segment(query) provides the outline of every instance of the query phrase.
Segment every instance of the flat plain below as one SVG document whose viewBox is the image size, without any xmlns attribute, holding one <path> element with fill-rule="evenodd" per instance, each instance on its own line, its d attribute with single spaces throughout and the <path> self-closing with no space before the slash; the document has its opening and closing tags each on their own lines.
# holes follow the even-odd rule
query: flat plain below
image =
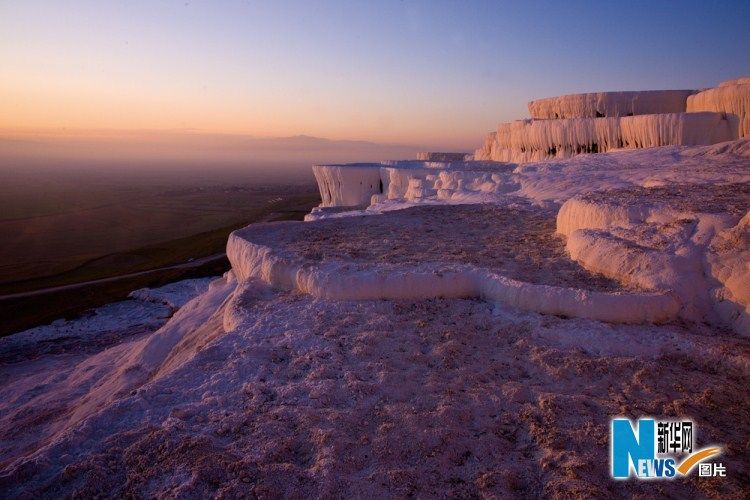
<svg viewBox="0 0 750 500">
<path fill-rule="evenodd" d="M 9 170 L 0 172 L 3 187 L 0 202 L 0 336 L 62 317 L 69 317 L 89 308 L 122 298 L 135 288 L 160 285 L 175 279 L 220 274 L 230 267 L 222 256 L 228 234 L 233 230 L 256 221 L 300 219 L 320 201 L 313 183 L 273 181 L 263 185 L 258 179 L 236 173 L 212 175 L 207 172 L 138 172 L 134 174 L 118 171 L 105 176 L 87 171 L 55 172 L 41 169 Z M 58 290 L 27 297 L 2 297 L 103 279 L 118 278 L 111 281 L 68 290 Z M 163 270 L 213 255 L 218 258 L 200 265 Z M 123 276 L 143 272 L 138 276 Z"/>
</svg>

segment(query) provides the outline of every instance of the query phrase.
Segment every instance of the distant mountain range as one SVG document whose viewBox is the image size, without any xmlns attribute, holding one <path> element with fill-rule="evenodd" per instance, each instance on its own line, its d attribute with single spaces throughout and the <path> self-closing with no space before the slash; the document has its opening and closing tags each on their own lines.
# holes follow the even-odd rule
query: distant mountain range
<svg viewBox="0 0 750 500">
<path fill-rule="evenodd" d="M 181 131 L 145 132 L 125 132 L 93 133 L 89 135 L 56 135 L 50 134 L 28 135 L 12 135 L 0 134 L 0 158 L 27 159 L 40 157 L 91 160 L 114 160 L 123 159 L 143 161 L 212 161 L 243 164 L 247 162 L 308 164 L 320 162 L 373 161 L 389 159 L 404 159 L 415 158 L 416 153 L 426 148 L 413 145 L 378 143 L 361 140 L 336 140 L 305 135 L 298 135 L 286 137 L 260 137 L 225 134 L 207 134 Z"/>
</svg>

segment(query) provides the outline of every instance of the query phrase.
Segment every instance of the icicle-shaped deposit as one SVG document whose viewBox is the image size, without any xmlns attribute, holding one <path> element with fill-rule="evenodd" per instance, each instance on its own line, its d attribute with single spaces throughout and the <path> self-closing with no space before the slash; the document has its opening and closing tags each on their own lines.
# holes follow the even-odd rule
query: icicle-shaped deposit
<svg viewBox="0 0 750 500">
<path fill-rule="evenodd" d="M 333 207 L 337 206 L 350 207 L 363 207 L 369 205 L 370 199 L 373 194 L 383 193 L 383 189 L 380 176 L 380 169 L 382 165 L 378 163 L 359 163 L 357 164 L 335 165 L 314 165 L 312 169 L 320 190 L 323 207 Z"/>
<path fill-rule="evenodd" d="M 674 145 L 706 145 L 736 139 L 738 118 L 722 113 L 703 112 L 699 113 L 675 113 L 603 118 L 585 118 L 546 120 L 527 119 L 499 125 L 496 133 L 488 135 L 485 144 L 475 152 L 475 159 L 521 163 L 556 158 L 568 158 L 577 154 L 604 152 L 619 148 L 643 148 Z"/>
<path fill-rule="evenodd" d="M 738 117 L 738 136 L 742 137 L 750 135 L 750 77 L 720 83 L 718 87 L 706 90 L 689 97 L 687 101 L 687 111 L 708 111 L 730 113 Z"/>
<path fill-rule="evenodd" d="M 691 90 L 659 90 L 655 91 L 630 91 L 589 93 L 560 96 L 534 100 L 528 103 L 528 108 L 532 119 L 552 119 L 614 117 L 649 114 L 672 113 L 678 113 L 686 111 L 686 98 L 697 91 Z"/>
</svg>

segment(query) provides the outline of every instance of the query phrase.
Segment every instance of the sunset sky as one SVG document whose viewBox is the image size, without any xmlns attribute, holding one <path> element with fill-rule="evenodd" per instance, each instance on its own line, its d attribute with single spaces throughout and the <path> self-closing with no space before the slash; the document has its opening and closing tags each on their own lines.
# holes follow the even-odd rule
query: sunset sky
<svg viewBox="0 0 750 500">
<path fill-rule="evenodd" d="M 498 122 L 527 116 L 526 102 L 532 98 L 587 91 L 709 87 L 720 81 L 750 74 L 750 1 L 545 2 L 277 1 L 0 1 L 0 129 L 88 135 L 109 131 L 191 130 L 195 132 L 277 136 L 306 135 L 472 150 Z"/>
</svg>

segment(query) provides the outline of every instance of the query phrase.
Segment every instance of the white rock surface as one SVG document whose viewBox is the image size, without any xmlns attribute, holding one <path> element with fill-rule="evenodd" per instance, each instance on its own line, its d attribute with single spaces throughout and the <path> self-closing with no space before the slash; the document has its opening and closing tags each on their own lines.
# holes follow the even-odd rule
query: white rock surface
<svg viewBox="0 0 750 500">
<path fill-rule="evenodd" d="M 152 331 L 162 326 L 172 314 L 190 300 L 204 292 L 215 278 L 198 278 L 179 281 L 156 288 L 143 288 L 130 293 L 129 299 L 105 305 L 89 311 L 74 319 L 59 319 L 47 325 L 40 326 L 0 338 L 0 351 L 10 352 L 26 346 L 37 344 L 41 346 L 50 346 L 58 341 L 75 342 L 78 347 L 83 343 L 95 343 L 111 332 L 135 332 Z"/>
<path fill-rule="evenodd" d="M 738 137 L 744 137 L 750 135 L 750 76 L 736 80 L 724 82 L 717 87 L 703 91 L 689 97 L 687 101 L 687 111 L 692 112 L 706 111 L 726 113 L 736 116 L 738 120 Z"/>
<path fill-rule="evenodd" d="M 747 211 L 750 206 L 750 185 L 744 183 L 736 185 L 691 185 L 676 187 L 644 189 L 638 188 L 604 192 L 597 196 L 586 195 L 568 200 L 558 212 L 558 232 L 567 236 L 567 247 L 572 257 L 586 268 L 622 282 L 649 289 L 673 289 L 682 304 L 680 316 L 686 320 L 727 326 L 744 335 L 750 335 L 747 325 L 749 278 L 750 237 L 747 233 Z"/>
<path fill-rule="evenodd" d="M 741 80 L 718 86 L 729 91 L 697 96 L 696 104 L 734 109 L 726 119 L 711 113 L 595 118 L 596 112 L 629 113 L 669 105 L 673 96 L 651 103 L 654 94 L 581 96 L 536 103 L 540 113 L 595 113 L 589 118 L 526 121 L 490 135 L 476 157 L 514 159 L 513 163 L 486 161 L 405 161 L 313 167 L 324 202 L 304 222 L 254 225 L 232 233 L 226 249 L 233 269 L 219 279 L 133 292 L 130 300 L 101 308 L 89 315 L 0 339 L 0 490 L 7 498 L 167 497 L 171 498 L 316 497 L 648 497 L 655 491 L 649 482 L 611 480 L 606 459 L 610 418 L 622 414 L 686 415 L 699 423 L 700 433 L 732 451 L 747 445 L 746 389 L 750 383 L 750 340 L 736 334 L 750 335 L 750 139 L 705 146 L 652 146 L 716 142 L 742 114 Z M 665 481 L 659 493 L 674 498 L 741 496 L 747 488 L 745 475 L 730 473 L 720 481 Z M 729 472 L 747 469 L 741 452 L 721 455 Z"/>
<path fill-rule="evenodd" d="M 186 497 L 293 496 L 333 497 L 478 496 L 625 497 L 653 495 L 653 483 L 632 481 L 612 482 L 606 461 L 610 417 L 634 411 L 666 416 L 687 408 L 702 433 L 731 449 L 744 449 L 748 427 L 736 419 L 746 411 L 745 391 L 750 381 L 750 342 L 725 329 L 705 325 L 709 321 L 745 332 L 748 324 L 748 251 L 750 219 L 740 184 L 750 185 L 750 140 L 715 145 L 628 150 L 533 164 L 393 162 L 370 169 L 388 184 L 370 207 L 354 210 L 323 207 L 319 211 L 332 216 L 371 215 L 370 220 L 386 219 L 388 212 L 409 207 L 468 209 L 447 204 L 485 203 L 555 213 L 571 255 L 594 268 L 653 290 L 607 292 L 507 278 L 485 266 L 456 263 L 485 243 L 463 238 L 468 228 L 443 221 L 406 221 L 406 212 L 396 212 L 392 231 L 363 243 L 338 241 L 354 257 L 361 251 L 410 248 L 442 250 L 451 238 L 456 262 L 383 265 L 318 258 L 255 238 L 257 226 L 234 232 L 227 247 L 234 269 L 184 306 L 157 331 L 120 332 L 115 342 L 86 353 L 80 349 L 45 351 L 41 346 L 65 342 L 59 335 L 28 343 L 0 340 L 0 488 L 7 497 Z M 743 476 L 728 474 L 724 481 L 666 481 L 661 493 L 677 498 L 742 494 L 746 488 Z M 130 301 L 168 314 L 172 292 L 140 292 Z M 501 244 L 522 221 L 487 217 L 479 222 Z M 317 223 L 288 223 L 288 241 L 305 241 Z M 743 456 L 729 453 L 721 457 L 729 471 L 744 470 Z M 678 316 L 689 320 L 665 324 L 618 324 L 668 321 Z M 535 239 L 515 242 L 532 254 Z M 363 191 L 341 189 L 340 199 Z M 129 314 L 126 330 L 139 314 Z"/>
<path fill-rule="evenodd" d="M 711 241 L 707 258 L 708 267 L 712 276 L 722 285 L 712 290 L 712 297 L 715 302 L 715 310 L 723 322 L 732 326 L 735 331 L 750 336 L 750 211 L 736 225 L 719 231 L 715 238 Z"/>
<path fill-rule="evenodd" d="M 647 148 L 674 145 L 707 145 L 737 139 L 738 118 L 720 113 L 696 112 L 688 113 L 656 114 L 606 118 L 584 118 L 549 120 L 520 120 L 499 125 L 496 133 L 487 137 L 485 144 L 475 152 L 475 158 L 507 162 L 523 163 L 551 159 L 566 159 L 582 153 L 596 153 L 625 148 Z"/>
<path fill-rule="evenodd" d="M 179 309 L 195 297 L 205 292 L 208 288 L 210 283 L 216 279 L 214 276 L 207 278 L 199 278 L 182 280 L 156 288 L 144 288 L 136 290 L 130 293 L 128 297 L 148 302 L 161 303 L 175 310 Z"/>
<path fill-rule="evenodd" d="M 497 130 L 488 134 L 483 144 L 474 153 L 474 159 L 524 163 L 556 158 L 568 158 L 576 154 L 607 151 L 625 147 L 643 148 L 670 145 L 691 145 L 710 144 L 737 139 L 750 134 L 750 76 L 720 83 L 716 88 L 701 91 L 685 90 L 608 92 L 567 95 L 535 100 L 528 103 L 531 119 L 499 124 Z M 723 115 L 713 117 L 692 115 L 711 111 Z"/>
<path fill-rule="evenodd" d="M 252 232 L 239 230 L 231 234 L 227 248 L 227 255 L 239 280 L 259 279 L 275 288 L 294 290 L 327 300 L 350 300 L 454 298 L 481 298 L 522 310 L 620 323 L 647 323 L 668 321 L 676 318 L 679 304 L 672 294 L 660 292 L 632 293 L 620 292 L 608 293 L 520 282 L 474 266 L 444 266 L 438 265 L 404 266 L 352 265 L 332 262 L 317 264 L 292 255 L 287 255 L 252 241 Z"/>
<path fill-rule="evenodd" d="M 690 90 L 656 90 L 654 91 L 630 91 L 589 93 L 568 95 L 534 100 L 528 103 L 528 107 L 531 118 L 539 119 L 615 117 L 647 114 L 676 113 L 684 112 L 686 108 L 686 98 L 696 91 Z"/>
<path fill-rule="evenodd" d="M 653 290 L 676 290 L 679 303 L 679 315 L 685 319 L 731 326 L 741 332 L 747 332 L 739 315 L 745 315 L 746 303 L 736 288 L 746 282 L 740 276 L 736 262 L 744 258 L 744 246 L 735 254 L 722 254 L 732 277 L 712 278 L 705 270 L 713 237 L 734 227 L 742 215 L 721 216 L 700 213 L 704 208 L 686 191 L 682 206 L 674 207 L 636 196 L 628 203 L 607 203 L 579 198 L 575 195 L 610 189 L 653 188 L 683 184 L 697 186 L 728 185 L 747 185 L 750 181 L 750 147 L 746 139 L 707 147 L 634 149 L 594 155 L 582 155 L 563 162 L 547 162 L 518 165 L 492 162 L 463 162 L 447 163 L 393 162 L 380 168 L 385 193 L 373 197 L 374 204 L 365 211 L 340 213 L 336 215 L 374 214 L 421 204 L 444 203 L 495 203 L 521 196 L 543 206 L 561 204 L 557 219 L 558 232 L 568 237 L 568 248 L 574 258 L 590 269 L 631 285 Z M 670 247 L 646 250 L 640 233 L 646 228 L 663 230 L 666 240 L 659 243 Z M 688 235 L 671 230 L 682 220 L 694 220 Z M 543 311 L 544 306 L 538 304 L 522 306 L 528 310 Z M 428 285 L 439 291 L 441 284 Z M 716 211 L 723 206 L 719 200 Z M 652 268 L 659 272 L 644 272 Z"/>
<path fill-rule="evenodd" d="M 380 181 L 380 164 L 374 163 L 358 163 L 360 164 L 336 165 L 313 165 L 313 172 L 320 190 L 323 207 L 336 206 L 367 206 L 372 195 L 382 192 Z"/>
<path fill-rule="evenodd" d="M 408 206 L 414 203 L 481 203 L 507 199 L 508 196 L 519 196 L 541 204 L 550 203 L 561 204 L 578 193 L 631 186 L 655 186 L 686 183 L 734 183 L 750 181 L 748 165 L 750 154 L 750 140 L 741 140 L 712 146 L 687 148 L 667 147 L 644 150 L 624 150 L 603 154 L 579 155 L 569 160 L 545 162 L 518 165 L 510 163 L 484 161 L 439 163 L 429 162 L 385 162 L 379 168 L 385 192 L 375 198 L 377 203 L 369 207 L 366 212 L 312 212 L 310 220 L 333 215 L 350 215 L 358 213 L 377 213 L 381 211 Z M 345 166 L 335 166 L 334 172 L 345 169 Z M 354 180 L 353 187 L 359 189 L 360 181 Z"/>
<path fill-rule="evenodd" d="M 734 79 L 721 82 L 718 86 L 719 87 L 738 85 L 750 84 L 750 77 L 743 77 L 735 79 Z"/>
<path fill-rule="evenodd" d="M 605 459 L 610 418 L 632 407 L 660 413 L 686 406 L 704 434 L 732 448 L 744 445 L 747 435 L 735 417 L 744 410 L 743 392 L 748 382 L 747 341 L 716 332 L 676 325 L 648 326 L 618 325 L 526 313 L 476 300 L 442 299 L 423 301 L 331 301 L 275 290 L 252 279 L 239 284 L 223 279 L 177 314 L 149 341 L 127 342 L 90 357 L 43 358 L 32 362 L 0 366 L 0 442 L 4 459 L 0 476 L 4 494 L 9 497 L 96 496 L 182 497 L 299 496 L 393 497 L 398 496 L 516 496 L 521 491 L 540 496 L 649 496 L 654 484 L 635 481 L 612 482 Z M 724 482 L 665 481 L 661 489 L 672 497 L 744 491 L 743 477 L 728 475 Z M 728 470 L 742 470 L 743 457 L 729 454 L 722 458 Z M 574 464 L 588 463 L 584 474 Z"/>
</svg>

